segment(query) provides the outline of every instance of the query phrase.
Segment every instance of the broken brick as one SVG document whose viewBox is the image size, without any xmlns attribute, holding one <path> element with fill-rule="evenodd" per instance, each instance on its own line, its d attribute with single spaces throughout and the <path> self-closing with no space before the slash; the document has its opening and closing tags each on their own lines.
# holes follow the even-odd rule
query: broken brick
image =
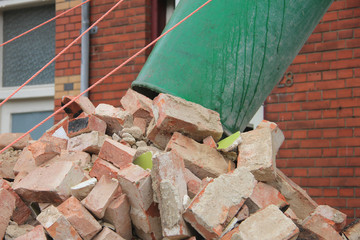
<svg viewBox="0 0 360 240">
<path fill-rule="evenodd" d="M 121 188 L 119 188 L 119 184 L 117 180 L 106 176 L 103 176 L 97 183 L 91 192 L 80 202 L 98 218 L 103 218 L 105 213 L 106 209 L 109 205 L 121 192 Z"/>
<path fill-rule="evenodd" d="M 118 175 L 118 173 L 120 169 L 116 167 L 112 164 L 111 163 L 100 158 L 98 158 L 94 163 L 89 173 L 91 177 L 95 177 L 95 178 L 99 179 L 104 175 L 110 177 L 108 178 L 113 178 L 117 179 Z"/>
<path fill-rule="evenodd" d="M 64 110 L 70 118 L 75 118 L 79 116 L 80 114 L 84 112 L 88 114 L 93 114 L 95 110 L 95 108 L 91 101 L 86 97 L 84 96 L 80 96 L 79 98 L 67 106 Z M 76 97 L 70 96 L 64 96 L 62 97 L 61 106 L 63 106 L 74 99 Z"/>
<path fill-rule="evenodd" d="M 104 142 L 106 138 L 105 136 L 96 131 L 92 131 L 92 132 L 83 134 L 70 138 L 68 144 L 68 150 L 71 151 L 82 151 L 94 154 L 98 154 L 100 150 L 100 149 Z"/>
<path fill-rule="evenodd" d="M 280 147 L 284 141 L 285 139 L 283 132 L 280 129 L 276 123 L 265 120 L 263 120 L 257 127 L 256 129 L 267 128 L 269 128 L 271 131 L 272 139 L 274 154 L 276 155 Z"/>
<path fill-rule="evenodd" d="M 25 133 L 3 133 L 1 134 L 0 135 L 0 149 L 2 149 L 4 148 L 23 135 Z M 32 139 L 29 133 L 21 139 L 10 147 L 17 150 L 21 150 L 27 146 L 29 141 L 33 140 Z"/>
<path fill-rule="evenodd" d="M 22 151 L 20 150 L 15 150 L 11 148 L 8 149 L 8 150 L 1 154 L 0 155 L 0 178 L 13 179 L 15 178 L 15 175 L 13 170 L 18 159 Z"/>
<path fill-rule="evenodd" d="M 41 225 L 39 225 L 34 228 L 34 229 L 29 232 L 14 239 L 15 240 L 47 240 L 44 229 Z"/>
<path fill-rule="evenodd" d="M 124 240 L 124 238 L 123 238 L 116 233 L 109 229 L 110 228 L 104 227 L 102 231 L 94 238 L 92 239 L 95 240 Z"/>
<path fill-rule="evenodd" d="M 217 177 L 221 174 L 228 172 L 229 164 L 217 150 L 206 145 L 198 143 L 192 139 L 185 136 L 177 132 L 173 134 L 173 135 L 166 148 L 166 151 L 170 151 L 175 153 L 179 155 L 184 161 L 186 167 L 198 177 L 202 179 L 206 177 Z M 231 163 L 231 168 L 232 170 L 235 164 Z"/>
<path fill-rule="evenodd" d="M 299 237 L 303 239 L 307 239 L 305 234 L 310 234 L 310 236 L 323 240 L 331 239 L 332 240 L 341 240 L 343 239 L 340 235 L 334 228 L 334 222 L 331 221 L 318 214 L 314 213 L 302 221 L 301 226 L 305 231 L 302 230 Z M 309 233 L 305 232 L 308 231 Z"/>
<path fill-rule="evenodd" d="M 215 141 L 212 136 L 209 136 L 204 139 L 203 140 L 203 144 L 208 145 L 208 146 L 213 148 L 217 148 L 217 145 Z"/>
<path fill-rule="evenodd" d="M 83 133 L 87 133 L 92 131 L 96 131 L 100 133 L 101 134 L 105 134 L 106 128 L 107 126 L 105 122 L 99 118 L 92 115 L 88 115 L 88 116 L 80 118 L 73 119 L 68 122 L 68 135 L 70 138 L 79 135 Z"/>
<path fill-rule="evenodd" d="M 95 112 L 95 116 L 101 119 L 106 122 L 107 126 L 107 132 L 110 136 L 114 133 L 118 133 L 120 131 L 125 127 L 129 127 L 132 125 L 133 119 L 132 115 L 129 112 L 121 110 L 120 108 L 116 108 L 108 104 L 100 104 L 96 107 Z"/>
<path fill-rule="evenodd" d="M 291 240 L 295 240 L 299 234 L 299 230 L 297 226 L 279 210 L 279 208 L 274 205 L 269 205 L 269 206 L 255 213 L 246 219 L 231 233 L 232 235 L 231 239 L 240 239 L 245 240 L 262 239 Z"/>
<path fill-rule="evenodd" d="M 7 190 L 3 188 L 0 188 L 0 235 L 0 239 L 3 239 L 4 236 L 11 217 L 15 208 L 15 202 L 16 200 L 14 196 Z"/>
<path fill-rule="evenodd" d="M 71 162 L 64 162 L 56 162 L 38 167 L 23 178 L 20 182 L 13 186 L 16 193 L 20 195 L 24 199 L 30 202 L 38 202 L 55 203 L 59 203 L 66 199 L 70 196 L 70 187 L 75 185 L 79 183 L 83 180 L 84 176 L 82 170 Z"/>
<path fill-rule="evenodd" d="M 253 175 L 244 167 L 241 167 L 228 174 L 224 174 L 215 179 L 211 180 L 196 196 L 188 207 L 183 215 L 186 221 L 190 223 L 205 239 L 213 239 L 218 238 L 221 236 L 224 229 L 231 220 L 238 212 L 247 198 L 251 195 L 256 184 L 256 181 Z"/>
<path fill-rule="evenodd" d="M 128 89 L 125 95 L 121 98 L 120 102 L 123 108 L 136 118 L 140 118 L 144 119 L 149 123 L 152 118 L 153 115 L 152 110 L 152 100 L 145 96 L 131 89 Z"/>
<path fill-rule="evenodd" d="M 136 153 L 136 150 L 126 146 L 111 139 L 106 139 L 100 150 L 99 157 L 112 163 L 117 167 L 121 169 L 125 168 L 128 164 L 132 163 L 133 160 Z"/>
<path fill-rule="evenodd" d="M 111 203 L 106 210 L 104 217 L 104 220 L 114 225 L 116 230 L 116 233 L 120 235 L 122 237 L 127 240 L 131 240 L 132 238 L 132 228 L 130 214 L 130 205 L 128 200 L 126 194 L 122 194 L 121 196 L 111 202 Z"/>
<path fill-rule="evenodd" d="M 3 179 L 0 179 L 0 188 L 2 188 L 8 190 L 15 198 L 15 208 L 13 213 L 11 217 L 12 220 L 14 221 L 18 224 L 24 224 L 31 214 L 31 210 L 29 208 L 23 201 L 19 196 L 13 189 L 10 184 L 10 183 Z"/>
<path fill-rule="evenodd" d="M 66 216 L 62 215 L 58 209 L 52 205 L 48 207 L 38 215 L 36 219 L 37 219 L 46 230 L 51 237 L 55 240 L 61 240 L 65 239 L 70 240 L 81 240 L 81 238 L 74 228 L 70 223 L 65 217 Z"/>
<path fill-rule="evenodd" d="M 31 144 L 27 147 L 28 149 L 31 153 L 35 162 L 35 165 L 38 166 L 47 161 L 58 155 L 61 150 L 59 149 L 61 148 L 55 149 L 56 147 L 52 144 L 48 142 L 38 141 L 35 142 Z"/>
<path fill-rule="evenodd" d="M 276 189 L 271 186 L 261 182 L 258 182 L 253 191 L 252 195 L 247 199 L 246 204 L 249 208 L 251 214 L 270 205 L 274 205 L 284 211 L 288 208 L 289 205 L 286 200 L 284 196 Z"/>
<path fill-rule="evenodd" d="M 154 193 L 159 204 L 163 236 L 167 238 L 181 238 L 190 237 L 191 233 L 184 220 L 181 214 L 184 212 L 183 201 L 184 198 L 187 194 L 187 186 L 185 178 L 185 169 L 183 160 L 177 155 L 171 152 L 167 152 L 156 156 L 153 160 L 153 168 L 151 174 Z"/>
<path fill-rule="evenodd" d="M 150 173 L 139 166 L 130 163 L 127 167 L 119 171 L 118 179 L 123 191 L 128 197 L 131 207 L 130 215 L 133 224 L 136 228 L 137 232 L 141 234 L 145 238 L 153 236 L 157 239 L 162 239 L 160 216 L 159 210 L 157 204 L 155 204 L 153 198 L 153 194 L 151 178 Z"/>
<path fill-rule="evenodd" d="M 205 137 L 212 136 L 216 142 L 221 138 L 223 131 L 220 121 L 220 117 L 218 113 L 209 109 L 207 109 L 198 104 L 193 103 L 177 97 L 161 93 L 153 100 L 153 110 L 154 118 L 150 124 L 147 133 L 147 138 L 164 149 L 171 137 L 172 133 L 176 132 L 180 132 L 189 136 L 197 141 L 202 141 Z"/>
<path fill-rule="evenodd" d="M 136 126 L 141 129 L 142 135 L 145 135 L 146 133 L 147 126 L 147 122 L 146 119 L 140 118 L 134 118 L 133 123 L 134 126 Z"/>
<path fill-rule="evenodd" d="M 65 201 L 57 207 L 58 209 L 65 217 L 75 229 L 84 240 L 89 240 L 93 238 L 102 228 L 100 224 L 96 220 L 82 205 L 79 200 L 74 197 L 70 197 Z"/>
<path fill-rule="evenodd" d="M 346 239 L 351 240 L 356 240 L 360 239 L 360 219 L 357 219 L 347 226 L 345 228 L 342 233 L 345 235 Z"/>
<path fill-rule="evenodd" d="M 304 219 L 308 216 L 315 210 L 318 205 L 304 190 L 285 175 L 281 170 L 277 169 L 276 177 L 275 181 L 267 183 L 276 188 L 285 198 L 290 205 L 290 207 L 295 213 L 298 218 Z"/>
<path fill-rule="evenodd" d="M 347 220 L 346 214 L 343 213 L 329 206 L 325 205 L 319 205 L 315 210 L 313 213 L 314 214 L 318 214 L 331 221 L 334 222 L 334 227 L 337 232 L 339 232 L 345 227 L 346 223 L 346 218 Z"/>
<path fill-rule="evenodd" d="M 242 166 L 246 167 L 254 174 L 255 178 L 259 181 L 265 181 L 265 182 L 274 180 L 276 176 L 276 171 L 275 154 L 274 154 L 271 130 L 267 128 L 262 128 L 247 132 L 241 134 L 242 142 L 238 147 L 239 151 L 238 158 L 237 162 L 238 166 Z"/>
</svg>

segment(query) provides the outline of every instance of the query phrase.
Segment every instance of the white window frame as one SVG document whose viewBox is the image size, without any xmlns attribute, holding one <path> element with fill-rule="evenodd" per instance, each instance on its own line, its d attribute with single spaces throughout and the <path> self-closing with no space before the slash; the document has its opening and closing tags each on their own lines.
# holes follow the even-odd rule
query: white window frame
<svg viewBox="0 0 360 240">
<path fill-rule="evenodd" d="M 53 111 L 54 107 L 55 83 L 51 84 L 33 85 L 26 86 L 17 93 L 7 102 L 0 108 L 0 133 L 11 132 L 12 127 L 11 124 L 12 122 L 11 115 L 15 113 L 24 113 L 48 111 Z M 2 12 L 8 10 L 33 6 L 38 6 L 56 2 L 53 0 L 0 0 L 0 42 L 3 43 L 3 16 Z M 2 64 L 3 60 L 3 47 L 0 47 L 0 100 L 4 100 L 18 88 L 16 87 L 2 87 L 2 76 L 3 68 Z"/>
</svg>

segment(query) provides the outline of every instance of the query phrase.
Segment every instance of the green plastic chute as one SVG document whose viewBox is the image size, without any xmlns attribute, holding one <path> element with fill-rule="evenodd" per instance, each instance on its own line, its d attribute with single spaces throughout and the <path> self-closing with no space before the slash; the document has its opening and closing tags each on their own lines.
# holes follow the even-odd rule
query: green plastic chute
<svg viewBox="0 0 360 240">
<path fill-rule="evenodd" d="M 162 92 L 171 94 L 202 105 L 220 113 L 221 119 L 226 132 L 231 133 L 244 129 L 263 102 L 283 76 L 286 70 L 300 50 L 333 0 L 214 0 L 166 36 L 157 43 L 142 70 L 132 85 L 134 89 L 149 96 Z M 174 13 L 167 25 L 165 30 L 170 28 L 206 1 L 204 0 L 181 0 Z"/>
</svg>

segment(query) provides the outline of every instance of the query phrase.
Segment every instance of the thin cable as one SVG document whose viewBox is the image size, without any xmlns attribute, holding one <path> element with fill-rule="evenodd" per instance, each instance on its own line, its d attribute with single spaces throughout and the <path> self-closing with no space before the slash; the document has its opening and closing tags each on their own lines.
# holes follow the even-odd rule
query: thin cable
<svg viewBox="0 0 360 240">
<path fill-rule="evenodd" d="M 158 41 L 185 21 L 204 7 L 212 1 L 213 0 L 209 0 L 206 2 L 187 16 L 161 35 L 146 46 L 140 50 L 117 67 L 100 79 L 87 89 L 75 97 L 70 101 L 46 118 L 31 129 L 15 140 L 0 151 L 0 155 L 1 154 L 28 134 L 30 133 L 47 121 L 79 98 L 84 94 L 92 89 L 96 86 L 103 82 L 104 80 L 117 71 L 140 54 L 153 45 Z"/>
<path fill-rule="evenodd" d="M 88 0 L 74 7 L 69 9 L 54 17 L 31 29 L 9 40 L 5 42 L 0 44 L 0 48 L 1 47 L 23 36 L 35 30 L 52 21 L 57 19 L 58 18 L 75 9 L 90 1 L 91 0 Z"/>
<path fill-rule="evenodd" d="M 52 63 L 58 58 L 66 51 L 71 47 L 84 35 L 88 32 L 103 19 L 121 3 L 125 0 L 121 0 L 117 3 L 103 15 L 94 23 L 86 30 L 81 34 L 66 47 L 51 60 L 38 71 L 30 78 L 20 86 L 11 94 L 5 99 L 0 103 L 0 107 L 6 102 L 19 91 L 26 85 L 42 72 L 42 71 Z"/>
</svg>

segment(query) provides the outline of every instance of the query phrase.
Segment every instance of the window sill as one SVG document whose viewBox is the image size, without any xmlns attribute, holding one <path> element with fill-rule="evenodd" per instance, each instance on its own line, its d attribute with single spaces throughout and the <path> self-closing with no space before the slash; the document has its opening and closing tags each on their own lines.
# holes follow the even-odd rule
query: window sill
<svg viewBox="0 0 360 240">
<path fill-rule="evenodd" d="M 36 98 L 53 97 L 55 92 L 55 89 L 54 84 L 47 84 L 45 85 L 41 85 L 27 86 L 22 89 L 11 98 L 12 99 Z M 6 88 L 0 88 L 0 100 L 2 100 L 6 98 L 16 90 L 16 87 L 8 87 Z"/>
</svg>

